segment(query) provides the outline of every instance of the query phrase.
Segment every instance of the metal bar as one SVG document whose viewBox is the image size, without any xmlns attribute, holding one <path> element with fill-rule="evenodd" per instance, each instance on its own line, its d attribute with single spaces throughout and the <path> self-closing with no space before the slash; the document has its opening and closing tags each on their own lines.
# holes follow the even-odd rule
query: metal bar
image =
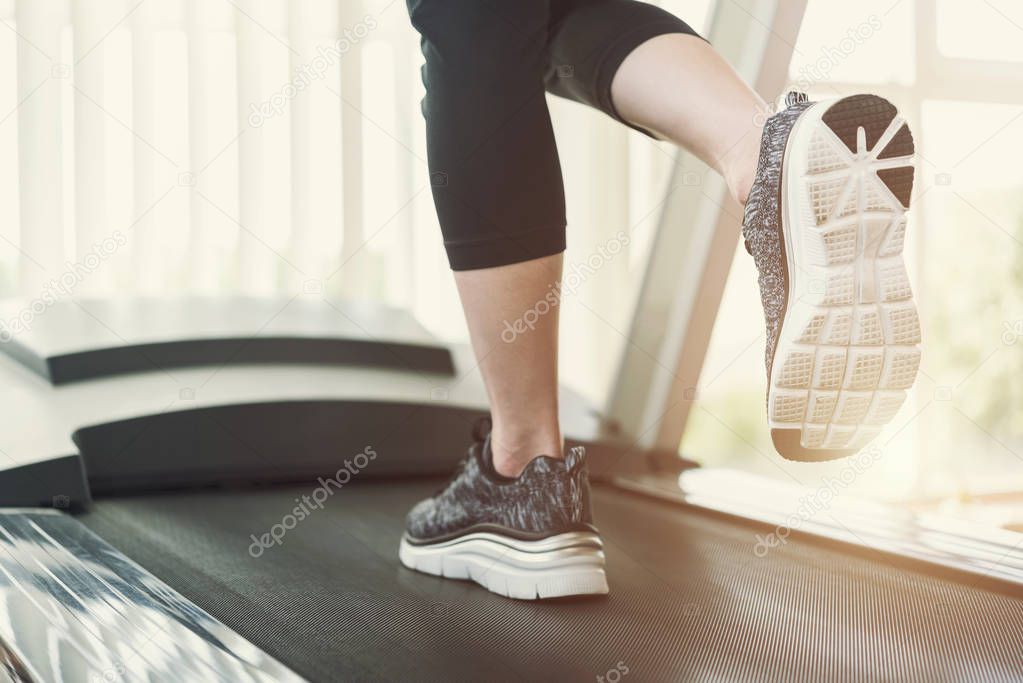
<svg viewBox="0 0 1023 683">
<path fill-rule="evenodd" d="M 105 34 L 117 20 L 117 9 L 112 2 L 89 3 L 84 0 L 75 0 L 72 4 L 72 18 L 74 65 L 74 139 L 76 256 L 81 259 L 109 234 L 106 214 L 107 163 L 106 115 L 100 107 L 105 100 L 104 63 L 106 57 Z M 81 294 L 94 294 L 105 289 L 112 281 L 112 270 L 100 268 L 80 283 L 76 291 Z"/>
<path fill-rule="evenodd" d="M 157 79 L 155 43 L 156 25 L 156 7 L 144 4 L 131 17 L 132 56 L 132 129 L 134 133 L 132 152 L 134 180 L 133 189 L 133 213 L 136 218 L 130 234 L 134 272 L 133 282 L 137 292 L 159 292 L 161 285 L 159 270 L 150 267 L 159 260 L 159 244 L 157 232 L 157 184 L 157 168 L 158 158 L 147 145 L 146 141 L 155 139 L 157 127 L 157 110 L 153 93 Z"/>
<path fill-rule="evenodd" d="M 198 165 L 205 164 L 214 152 L 210 139 L 210 119 L 208 103 L 211 86 L 208 14 L 212 4 L 198 0 L 189 0 L 186 6 L 186 28 L 188 39 L 188 134 L 191 180 L 198 192 L 206 196 L 212 195 L 210 175 L 198 173 Z M 192 289 L 199 292 L 211 293 L 216 291 L 218 277 L 212 245 L 212 207 L 200 198 L 192 196 L 189 205 L 189 223 L 187 237 L 187 262 L 189 270 L 189 282 Z"/>
<path fill-rule="evenodd" d="M 416 194 L 416 165 L 422 163 L 403 146 L 413 147 L 414 133 L 413 127 L 420 125 L 419 102 L 414 98 L 415 86 L 413 79 L 418 73 L 407 67 L 411 64 L 416 41 L 407 39 L 412 36 L 400 35 L 391 40 L 394 57 L 394 98 L 396 131 L 395 135 L 402 144 L 393 146 L 397 171 L 395 182 L 395 197 L 402 202 Z M 413 208 L 410 206 L 395 218 L 395 227 L 400 240 L 399 252 L 395 260 L 396 270 L 400 275 L 397 299 L 404 306 L 411 307 L 414 300 L 416 284 L 415 231 Z"/>
<path fill-rule="evenodd" d="M 364 222 L 364 194 L 363 171 L 362 70 L 361 49 L 352 49 L 341 61 L 341 106 L 342 194 L 343 238 L 341 256 L 341 290 L 347 296 L 358 296 L 365 291 L 365 261 L 358 257 L 365 241 Z M 362 19 L 364 8 L 362 0 L 353 0 L 342 5 L 339 18 L 342 37 Z"/>
<path fill-rule="evenodd" d="M 17 45 L 18 114 L 19 146 L 20 210 L 21 221 L 19 277 L 21 293 L 35 296 L 49 280 L 59 275 L 64 255 L 62 116 L 62 86 L 70 76 L 70 66 L 61 62 L 60 26 L 68 19 L 68 6 L 58 0 L 18 0 L 16 7 L 16 21 L 20 38 Z"/>
<path fill-rule="evenodd" d="M 281 269 L 280 256 L 273 246 L 280 243 L 279 234 L 290 222 L 290 93 L 288 89 L 290 56 L 295 51 L 284 41 L 287 34 L 287 7 L 283 0 L 268 2 L 244 0 L 237 5 L 236 17 L 239 126 L 245 126 L 251 115 L 266 103 L 275 108 L 258 127 L 252 127 L 239 140 L 239 215 L 238 268 L 240 289 L 250 294 L 267 295 L 276 290 L 277 272 Z"/>
</svg>

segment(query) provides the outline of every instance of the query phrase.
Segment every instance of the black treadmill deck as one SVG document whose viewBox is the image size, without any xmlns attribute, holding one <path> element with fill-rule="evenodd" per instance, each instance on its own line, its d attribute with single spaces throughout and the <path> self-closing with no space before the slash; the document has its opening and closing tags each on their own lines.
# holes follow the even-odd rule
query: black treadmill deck
<svg viewBox="0 0 1023 683">
<path fill-rule="evenodd" d="M 1023 600 L 873 561 L 794 537 L 761 557 L 755 552 L 757 528 L 600 486 L 594 490 L 595 516 L 605 538 L 611 594 L 606 597 L 539 602 L 514 601 L 491 594 L 473 584 L 441 579 L 405 570 L 396 559 L 406 509 L 437 488 L 437 480 L 350 483 L 284 535 L 282 544 L 250 555 L 251 542 L 287 516 L 312 486 L 259 490 L 174 493 L 103 500 L 78 518 L 99 535 L 246 638 L 311 680 L 513 680 L 754 681 L 777 680 L 1020 680 L 1023 676 Z"/>
</svg>

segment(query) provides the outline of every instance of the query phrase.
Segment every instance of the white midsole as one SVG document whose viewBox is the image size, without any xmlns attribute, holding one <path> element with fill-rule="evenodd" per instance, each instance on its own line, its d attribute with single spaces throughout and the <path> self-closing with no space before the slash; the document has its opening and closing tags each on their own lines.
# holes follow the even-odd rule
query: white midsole
<svg viewBox="0 0 1023 683">
<path fill-rule="evenodd" d="M 399 550 L 399 558 L 405 567 L 426 573 L 452 578 L 473 580 L 492 591 L 509 597 L 529 599 L 585 594 L 601 594 L 607 592 L 604 554 L 600 537 L 593 532 L 571 532 L 533 541 L 526 541 L 486 532 L 477 532 L 439 543 L 420 545 L 403 538 Z"/>
<path fill-rule="evenodd" d="M 779 336 L 779 341 L 787 339 L 785 325 L 793 305 L 808 291 L 803 278 L 799 276 L 796 261 L 797 251 L 803 248 L 802 230 L 789 228 L 797 219 L 792 213 L 792 208 L 799 206 L 799 187 L 789 177 L 801 178 L 806 172 L 805 155 L 803 151 L 808 133 L 816 126 L 821 125 L 821 118 L 828 108 L 829 102 L 817 102 L 806 109 L 801 117 L 797 120 L 790 133 L 790 141 L 786 146 L 783 158 L 781 183 L 785 193 L 782 203 L 782 229 L 787 263 L 788 285 L 785 314 L 782 319 L 782 326 Z M 774 381 L 778 367 L 776 363 L 772 368 L 771 387 L 775 386 Z"/>
</svg>

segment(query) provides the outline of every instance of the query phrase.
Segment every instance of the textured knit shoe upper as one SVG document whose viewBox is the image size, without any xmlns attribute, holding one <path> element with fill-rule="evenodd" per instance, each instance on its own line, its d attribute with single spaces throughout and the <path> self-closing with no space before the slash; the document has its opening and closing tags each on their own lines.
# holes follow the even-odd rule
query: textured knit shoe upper
<svg viewBox="0 0 1023 683">
<path fill-rule="evenodd" d="M 769 118 L 764 125 L 758 165 L 745 207 L 742 231 L 746 247 L 753 257 L 759 272 L 758 280 L 767 327 L 765 361 L 768 378 L 771 374 L 771 366 L 785 311 L 788 288 L 787 265 L 782 232 L 781 200 L 782 166 L 786 146 L 791 130 L 802 113 L 813 104 L 800 93 L 790 92 L 786 98 L 787 107 Z"/>
<path fill-rule="evenodd" d="M 542 456 L 534 459 L 517 478 L 504 477 L 495 471 L 491 462 L 490 439 L 488 435 L 483 441 L 475 443 L 470 449 L 459 470 L 447 486 L 431 498 L 421 501 L 408 513 L 406 529 L 409 536 L 417 540 L 440 540 L 472 531 L 488 530 L 524 538 L 538 538 L 570 531 L 593 531 L 585 453 L 581 446 L 570 449 L 563 460 Z"/>
</svg>

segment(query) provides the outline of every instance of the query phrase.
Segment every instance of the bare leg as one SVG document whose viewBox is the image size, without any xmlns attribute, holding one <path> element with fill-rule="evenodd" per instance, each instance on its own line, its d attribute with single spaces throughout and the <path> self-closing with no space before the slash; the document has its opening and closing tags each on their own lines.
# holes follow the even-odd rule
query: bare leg
<svg viewBox="0 0 1023 683">
<path fill-rule="evenodd" d="M 558 420 L 557 375 L 558 307 L 542 305 L 552 286 L 560 282 L 563 262 L 562 253 L 524 262 L 493 268 L 455 272 L 455 278 L 469 328 L 472 344 L 487 390 L 493 419 L 492 446 L 495 469 L 505 476 L 517 476 L 531 459 L 541 454 L 557 457 L 562 456 L 562 439 Z M 516 320 L 536 321 L 516 333 Z"/>
<path fill-rule="evenodd" d="M 562 255 L 557 255 L 502 267 L 454 273 L 474 348 L 487 389 L 494 423 L 492 442 L 495 468 L 503 475 L 515 476 L 538 454 L 561 457 L 562 439 L 558 421 L 557 382 L 558 307 L 539 317 L 533 328 L 516 335 L 507 328 L 535 308 L 562 276 Z M 627 119 L 693 152 L 723 175 L 735 200 L 744 202 L 754 175 L 765 103 L 705 41 L 685 34 L 667 34 L 651 39 L 634 50 L 621 65 L 612 84 L 612 96 L 619 112 Z"/>
<path fill-rule="evenodd" d="M 690 151 L 722 174 L 735 201 L 745 203 L 754 174 L 759 150 L 765 103 L 709 44 L 697 37 L 683 34 L 665 34 L 648 40 L 632 51 L 619 68 L 612 83 L 612 98 L 617 109 L 624 118 Z"/>
<path fill-rule="evenodd" d="M 492 446 L 496 471 L 508 476 L 518 475 L 529 461 L 539 455 L 562 456 L 562 437 L 558 421 L 557 376 L 558 310 L 554 306 L 521 334 L 508 328 L 536 308 L 562 276 L 561 254 L 500 267 L 456 272 L 455 276 L 474 349 L 488 393 L 493 419 Z M 685 34 L 666 34 L 647 41 L 632 52 L 621 65 L 612 84 L 612 96 L 619 112 L 628 120 L 689 149 L 723 175 L 735 199 L 744 203 L 753 177 L 759 146 L 764 103 L 705 41 Z"/>
</svg>

